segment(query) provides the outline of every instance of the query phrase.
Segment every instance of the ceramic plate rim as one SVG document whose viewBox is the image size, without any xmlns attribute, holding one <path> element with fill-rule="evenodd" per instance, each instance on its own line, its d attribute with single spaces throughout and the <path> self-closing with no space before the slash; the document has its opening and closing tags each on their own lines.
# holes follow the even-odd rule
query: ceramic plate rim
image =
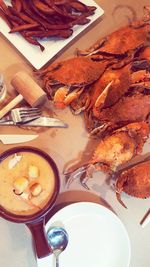
<svg viewBox="0 0 150 267">
<path fill-rule="evenodd" d="M 67 215 L 65 214 L 70 212 L 67 210 L 77 209 L 77 211 L 75 214 L 76 216 L 79 212 L 80 208 L 82 209 L 83 207 L 88 206 L 95 208 L 95 210 L 103 211 L 104 213 L 108 213 L 108 215 L 112 216 L 119 224 L 122 229 L 122 231 L 126 240 L 128 252 L 128 256 L 127 265 L 126 267 L 129 267 L 131 256 L 131 246 L 129 236 L 127 231 L 124 225 L 117 215 L 114 212 L 100 204 L 92 202 L 78 202 L 67 205 L 58 211 L 50 218 L 46 224 L 45 228 L 46 230 L 47 231 L 50 226 L 54 224 L 52 223 L 60 217 L 62 221 L 65 220 L 63 221 L 67 220 L 66 216 Z M 92 209 L 91 214 L 93 211 Z"/>
</svg>

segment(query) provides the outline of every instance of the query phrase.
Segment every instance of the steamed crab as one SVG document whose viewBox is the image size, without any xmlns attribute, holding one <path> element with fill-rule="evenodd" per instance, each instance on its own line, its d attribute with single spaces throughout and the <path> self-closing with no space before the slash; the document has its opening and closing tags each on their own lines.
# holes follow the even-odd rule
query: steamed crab
<svg viewBox="0 0 150 267">
<path fill-rule="evenodd" d="M 111 90 L 108 90 L 107 95 L 107 99 L 105 96 L 105 107 L 107 107 L 111 106 L 119 100 L 128 89 L 130 85 L 130 84 L 139 83 L 149 79 L 150 81 L 150 75 L 147 71 L 149 67 L 149 61 L 145 59 L 140 61 L 140 59 L 137 61 L 135 61 L 125 66 L 120 69 L 113 69 L 112 66 L 107 68 L 104 72 L 88 89 L 81 92 L 82 93 L 70 103 L 70 107 L 75 115 L 81 113 L 84 109 L 87 113 L 92 107 L 99 107 L 99 102 L 101 106 L 101 95 L 109 83 L 111 83 Z M 137 69 L 136 74 L 131 68 L 132 65 L 132 68 Z M 139 69 L 141 68 L 142 70 Z"/>
<path fill-rule="evenodd" d="M 77 177 L 80 176 L 82 185 L 87 188 L 86 181 L 92 174 L 96 170 L 101 170 L 107 173 L 115 172 L 118 167 L 125 163 L 129 161 L 138 154 L 142 152 L 143 145 L 146 141 L 149 134 L 149 127 L 147 123 L 143 122 L 139 122 L 137 123 L 133 123 L 126 126 L 115 131 L 110 135 L 106 136 L 105 138 L 101 139 L 93 154 L 92 158 L 86 164 L 79 168 L 70 172 L 66 172 L 67 177 L 69 174 L 69 183 Z"/>
<path fill-rule="evenodd" d="M 109 70 L 106 71 L 103 75 L 94 85 L 95 89 L 91 102 L 89 106 L 84 113 L 86 125 L 91 134 L 99 136 L 110 132 L 129 123 L 141 121 L 147 121 L 149 117 L 150 111 L 150 70 L 149 72 L 150 60 L 145 60 L 138 60 L 127 66 L 123 68 L 121 72 Z M 106 82 L 109 82 L 105 89 L 102 87 L 105 86 Z M 109 81 L 112 79 L 111 83 Z M 101 93 L 98 95 L 99 91 Z M 100 84 L 100 86 L 97 85 Z"/>
<path fill-rule="evenodd" d="M 145 88 L 140 91 L 141 90 L 137 89 L 134 91 L 130 91 L 119 100 L 116 104 L 111 107 L 104 109 L 100 112 L 96 113 L 94 110 L 94 114 L 98 119 L 99 126 L 91 131 L 91 134 L 97 134 L 102 135 L 107 133 L 107 134 L 113 130 L 123 126 L 129 123 L 134 122 L 142 121 L 147 121 L 149 117 L 150 111 L 150 93 L 149 89 Z"/>
<path fill-rule="evenodd" d="M 107 92 L 107 101 L 106 105 L 110 105 L 111 106 L 113 104 L 122 96 L 129 86 L 130 82 L 129 81 L 129 66 L 125 66 L 125 67 L 118 70 L 112 70 L 112 68 L 107 68 L 104 73 L 100 76 L 98 80 L 93 83 L 90 88 L 82 93 L 77 99 L 72 102 L 70 106 L 73 111 L 73 113 L 77 114 L 84 110 L 86 112 L 85 116 L 87 115 L 87 120 L 86 117 L 85 118 L 86 125 L 88 122 L 88 113 L 93 107 L 94 106 L 98 104 L 99 98 L 103 91 L 110 82 L 111 84 L 111 90 L 109 90 L 109 95 Z"/>
<path fill-rule="evenodd" d="M 112 33 L 106 37 L 101 39 L 97 41 L 97 43 L 87 50 L 82 51 L 78 49 L 78 55 L 83 56 L 89 56 L 95 59 L 100 60 L 107 59 L 105 58 L 112 60 L 112 57 L 116 59 L 126 61 L 127 58 L 131 58 L 132 60 L 132 56 L 138 48 L 143 46 L 144 45 L 149 41 L 150 23 L 150 8 L 148 7 L 144 7 L 144 15 L 142 20 L 133 22 L 129 25 L 122 28 Z"/>
<path fill-rule="evenodd" d="M 146 159 L 148 160 L 135 164 L 134 166 L 130 167 L 125 170 L 121 171 L 117 176 L 116 185 L 115 184 L 116 194 L 117 198 L 120 203 L 126 208 L 126 207 L 122 200 L 121 199 L 121 194 L 123 191 L 129 195 L 139 198 L 146 198 L 150 197 L 150 159 Z"/>
<path fill-rule="evenodd" d="M 36 75 L 43 77 L 44 87 L 49 96 L 58 107 L 64 107 L 70 104 L 74 100 L 80 96 L 84 90 L 88 88 L 88 86 L 98 79 L 102 75 L 107 65 L 106 61 L 102 63 L 100 62 L 94 62 L 89 58 L 79 57 L 75 57 L 77 58 L 72 58 L 65 61 L 59 62 L 54 64 L 43 71 L 38 71 Z"/>
<path fill-rule="evenodd" d="M 145 48 L 141 50 L 134 60 L 125 66 L 119 69 L 114 69 L 113 66 L 108 67 L 106 70 L 92 86 L 92 89 L 90 93 L 91 99 L 89 108 L 91 108 L 95 103 L 99 101 L 99 98 L 101 94 L 104 90 L 107 85 L 112 81 L 114 82 L 111 85 L 111 89 L 107 95 L 107 98 L 105 103 L 105 107 L 111 106 L 118 101 L 119 97 L 120 99 L 126 91 L 127 92 L 129 87 L 133 84 L 134 85 L 135 83 L 140 85 L 146 81 L 146 82 L 150 81 L 150 61 L 148 55 L 149 52 L 150 54 L 150 47 L 145 47 Z"/>
<path fill-rule="evenodd" d="M 79 114 L 83 110 L 89 110 L 89 106 L 91 107 L 95 103 L 106 86 L 110 81 L 110 77 L 114 80 L 112 92 L 107 98 L 107 102 L 105 103 L 110 105 L 117 101 L 119 97 L 121 97 L 128 88 L 130 84 L 130 64 L 136 61 L 140 60 L 144 66 L 144 60 L 149 60 L 149 52 L 150 50 L 149 45 L 150 37 L 149 39 L 150 27 L 150 11 L 148 6 L 144 8 L 145 13 L 143 19 L 140 21 L 135 21 L 129 25 L 122 28 L 112 33 L 105 38 L 103 38 L 94 45 L 88 51 L 78 51 L 78 56 L 61 62 L 56 63 L 43 70 L 37 72 L 42 78 L 44 87 L 48 95 L 58 108 L 64 107 L 69 105 L 75 114 Z"/>
</svg>

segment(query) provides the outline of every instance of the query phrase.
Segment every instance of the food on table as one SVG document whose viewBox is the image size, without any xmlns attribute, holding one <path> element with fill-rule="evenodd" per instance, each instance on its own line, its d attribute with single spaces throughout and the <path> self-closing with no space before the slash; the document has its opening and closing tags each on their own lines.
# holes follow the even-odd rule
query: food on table
<svg viewBox="0 0 150 267">
<path fill-rule="evenodd" d="M 69 184 L 75 179 L 80 177 L 81 184 L 87 188 L 86 181 L 88 177 L 92 176 L 93 170 L 101 170 L 107 173 L 114 173 L 138 154 L 142 152 L 142 148 L 148 137 L 149 133 L 149 128 L 148 124 L 150 111 L 150 41 L 149 37 L 150 29 L 150 11 L 149 7 L 144 7 L 144 15 L 141 20 L 135 21 L 124 27 L 99 40 L 88 49 L 83 51 L 77 50 L 77 57 L 53 64 L 43 70 L 35 72 L 42 78 L 46 92 L 54 104 L 60 103 L 56 106 L 61 108 L 69 105 L 74 114 L 78 114 L 83 111 L 85 125 L 91 136 L 97 137 L 99 143 L 91 159 L 84 165 L 72 171 L 66 171 L 66 176 Z M 150 189 L 147 182 L 145 185 L 145 191 Z M 142 184 L 142 176 L 137 178 L 141 180 L 140 184 Z M 89 68 L 93 61 L 93 69 Z M 91 77 L 89 81 L 87 77 Z M 132 182 L 130 188 L 132 189 Z"/>
<path fill-rule="evenodd" d="M 87 187 L 86 182 L 88 178 L 92 176 L 92 173 L 96 170 L 101 170 L 107 173 L 115 172 L 118 167 L 125 163 L 129 161 L 138 154 L 142 153 L 143 146 L 146 141 L 148 136 L 150 132 L 150 129 L 148 124 L 144 122 L 140 122 L 136 123 L 131 123 L 126 126 L 115 131 L 109 135 L 102 139 L 100 141 L 93 154 L 92 158 L 85 164 L 79 168 L 70 172 L 65 171 L 66 176 L 70 175 L 68 180 L 70 184 L 75 177 L 80 177 L 80 180 L 83 186 Z"/>
<path fill-rule="evenodd" d="M 98 113 L 98 104 L 100 103 L 101 109 L 111 106 L 121 99 L 130 88 L 132 92 L 132 88 L 141 87 L 146 88 L 150 88 L 150 65 L 149 58 L 150 44 L 149 40 L 150 24 L 150 13 L 149 9 L 145 7 L 144 10 L 146 14 L 140 21 L 135 21 L 129 25 L 120 29 L 99 41 L 88 50 L 85 52 L 78 51 L 78 57 L 71 58 L 71 59 L 53 64 L 41 71 L 37 72 L 37 75 L 40 75 L 43 80 L 43 85 L 48 95 L 54 103 L 58 99 L 63 102 L 63 105 L 58 105 L 58 107 L 69 105 L 74 113 L 77 114 L 84 110 L 85 122 L 88 130 L 90 131 L 97 126 L 97 116 L 94 115 Z M 85 86 L 83 91 L 82 84 L 88 79 L 84 77 L 83 66 L 89 69 L 88 76 L 90 71 L 88 60 L 94 63 L 99 63 L 100 72 L 99 73 L 97 67 L 93 68 L 92 75 L 94 71 L 99 76 L 92 80 L 91 81 L 88 86 Z M 112 83 L 102 106 L 99 100 L 103 91 L 108 86 L 111 81 Z"/>
<path fill-rule="evenodd" d="M 44 87 L 49 96 L 54 102 L 58 106 L 64 107 L 70 104 L 74 100 L 80 96 L 84 90 L 88 90 L 89 85 L 96 81 L 99 77 L 104 71 L 106 67 L 106 62 L 102 63 L 93 61 L 89 58 L 83 57 L 75 57 L 77 58 L 72 58 L 64 61 L 53 64 L 49 67 L 43 70 L 36 71 L 36 76 L 43 77 Z"/>
<path fill-rule="evenodd" d="M 93 135 L 99 136 L 107 134 L 112 131 L 123 126 L 128 124 L 129 123 L 141 121 L 147 121 L 149 117 L 150 111 L 150 88 L 146 86 L 142 85 L 138 87 L 135 83 L 135 87 L 130 87 L 126 93 L 113 105 L 109 107 L 105 108 L 104 107 L 105 103 L 105 99 L 101 105 L 96 106 L 97 102 L 94 105 L 90 119 L 90 121 L 93 117 L 93 125 L 95 120 L 96 124 L 97 122 L 97 127 L 91 128 L 91 132 L 89 132 Z M 89 118 L 86 117 L 87 121 Z M 92 122 L 91 125 L 92 127 Z"/>
<path fill-rule="evenodd" d="M 38 167 L 34 165 L 30 165 L 28 170 L 28 174 L 30 178 L 37 178 L 39 175 L 39 171 Z"/>
<path fill-rule="evenodd" d="M 10 160 L 9 159 L 8 168 L 11 169 L 21 160 L 22 156 L 20 156 L 15 153 L 13 158 Z"/>
<path fill-rule="evenodd" d="M 150 99 L 149 91 L 150 85 L 150 61 L 147 59 L 141 59 L 135 58 L 137 59 L 124 67 L 118 70 L 107 69 L 106 71 L 93 86 L 93 90 L 91 94 L 91 101 L 89 107 L 85 111 L 85 122 L 88 130 L 92 132 L 93 128 L 92 121 L 95 126 L 96 129 L 96 123 L 98 127 L 105 122 L 113 120 L 117 122 L 118 126 L 122 127 L 124 125 L 121 123 L 126 123 L 148 119 L 149 110 L 148 103 Z M 111 80 L 113 82 L 107 91 L 107 94 L 103 102 L 98 100 L 101 100 L 101 96 L 107 87 Z M 144 109 L 138 109 L 138 106 L 143 106 L 144 102 Z M 115 116 L 111 116 L 114 112 Z"/>
<path fill-rule="evenodd" d="M 116 190 L 116 194 L 117 198 L 122 205 L 126 208 L 126 207 L 122 200 L 121 199 L 121 193 L 124 192 L 128 194 L 129 195 L 139 198 L 146 198 L 150 197 L 150 160 L 148 159 L 144 161 L 139 163 L 127 169 L 120 172 L 117 178 L 116 184 L 115 186 Z"/>
<path fill-rule="evenodd" d="M 31 184 L 30 191 L 33 196 L 37 196 L 42 192 L 42 188 L 40 184 L 38 183 L 34 183 L 32 186 Z"/>
<path fill-rule="evenodd" d="M 0 166 L 0 171 L 1 175 L 0 180 L 0 205 L 6 210 L 14 214 L 21 215 L 30 215 L 35 213 L 42 209 L 51 198 L 53 194 L 55 185 L 55 176 L 53 170 L 48 161 L 41 156 L 35 153 L 31 152 L 17 152 L 17 157 L 21 157 L 19 161 L 17 161 L 14 165 L 9 168 L 9 164 L 12 159 L 17 158 L 14 154 L 8 157 L 1 161 Z"/>
<path fill-rule="evenodd" d="M 22 194 L 28 186 L 29 182 L 27 178 L 23 177 L 19 177 L 21 178 L 16 178 L 13 183 L 13 192 L 18 195 Z"/>
<path fill-rule="evenodd" d="M 39 46 L 43 52 L 44 48 L 39 42 L 39 39 L 56 37 L 60 39 L 70 37 L 73 33 L 73 27 L 76 25 L 83 25 L 89 23 L 90 19 L 88 17 L 94 14 L 96 7 L 94 6 L 89 6 L 81 2 L 76 0 L 70 1 L 61 1 L 53 0 L 55 1 L 43 0 L 45 1 L 37 0 L 32 0 L 28 1 L 24 0 L 10 0 L 11 5 L 8 5 L 2 0 L 0 2 L 0 15 L 5 21 L 8 25 L 10 29 L 10 33 L 18 32 L 30 43 L 34 45 Z"/>
<path fill-rule="evenodd" d="M 150 21 L 150 10 L 148 6 L 146 8 L 146 6 L 142 9 L 144 10 L 144 14 L 142 19 L 140 20 L 134 21 L 130 23 L 131 24 L 124 27 L 123 27 L 103 38 L 101 38 L 93 45 L 88 49 L 83 51 L 78 50 L 78 55 L 88 56 L 95 57 L 93 58 L 98 60 L 106 59 L 111 60 L 111 61 L 116 59 L 116 62 L 121 60 L 122 65 L 127 59 L 133 60 L 132 59 L 135 53 L 149 41 Z"/>
</svg>

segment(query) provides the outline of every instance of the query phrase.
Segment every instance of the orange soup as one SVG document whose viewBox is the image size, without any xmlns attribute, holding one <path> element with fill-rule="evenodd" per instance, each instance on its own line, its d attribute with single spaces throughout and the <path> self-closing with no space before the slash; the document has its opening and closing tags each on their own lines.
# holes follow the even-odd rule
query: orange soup
<svg viewBox="0 0 150 267">
<path fill-rule="evenodd" d="M 31 152 L 20 152 L 10 156 L 3 160 L 0 164 L 0 205 L 6 210 L 14 214 L 21 215 L 30 215 L 35 213 L 42 209 L 51 198 L 53 194 L 55 186 L 55 176 L 53 170 L 48 161 L 41 156 L 35 153 Z"/>
</svg>

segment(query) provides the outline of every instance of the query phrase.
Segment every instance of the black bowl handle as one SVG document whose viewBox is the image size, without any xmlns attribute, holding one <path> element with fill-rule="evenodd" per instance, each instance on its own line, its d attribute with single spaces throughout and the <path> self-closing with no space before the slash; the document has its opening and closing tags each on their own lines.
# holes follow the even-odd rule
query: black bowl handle
<svg viewBox="0 0 150 267">
<path fill-rule="evenodd" d="M 46 219 L 42 218 L 43 219 L 37 222 L 29 223 L 26 224 L 27 226 L 30 230 L 31 231 L 34 243 L 35 249 L 36 254 L 38 258 L 42 258 L 46 256 L 47 256 L 52 253 L 52 251 L 49 245 L 46 237 L 45 226 L 45 220 Z"/>
</svg>

